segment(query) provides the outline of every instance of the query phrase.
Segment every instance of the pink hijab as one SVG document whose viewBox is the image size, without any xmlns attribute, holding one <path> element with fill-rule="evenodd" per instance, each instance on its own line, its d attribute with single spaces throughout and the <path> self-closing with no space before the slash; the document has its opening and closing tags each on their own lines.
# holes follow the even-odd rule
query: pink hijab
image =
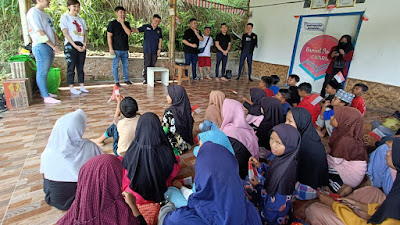
<svg viewBox="0 0 400 225">
<path fill-rule="evenodd" d="M 119 159 L 113 155 L 106 154 L 94 157 L 87 161 L 80 170 L 79 174 L 76 194 L 75 199 L 71 207 L 65 215 L 56 224 L 82 224 L 93 225 L 102 224 L 137 225 L 139 224 L 139 220 L 133 216 L 133 214 L 130 208 L 126 203 L 122 195 L 122 165 Z"/>
<path fill-rule="evenodd" d="M 229 137 L 237 139 L 240 142 L 246 147 L 253 157 L 259 159 L 259 150 L 258 139 L 252 127 L 246 122 L 245 113 L 241 103 L 235 100 L 231 99 L 225 99 L 223 103 L 222 113 L 223 119 L 224 117 L 220 130 L 222 131 Z"/>
</svg>

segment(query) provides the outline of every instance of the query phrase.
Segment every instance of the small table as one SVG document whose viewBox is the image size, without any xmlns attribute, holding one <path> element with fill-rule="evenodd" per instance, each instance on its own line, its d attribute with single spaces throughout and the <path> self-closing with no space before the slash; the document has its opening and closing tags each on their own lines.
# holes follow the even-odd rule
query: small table
<svg viewBox="0 0 400 225">
<path fill-rule="evenodd" d="M 154 87 L 155 80 L 154 77 L 154 72 L 161 72 L 161 83 L 166 86 L 170 85 L 169 84 L 169 69 L 168 69 L 161 67 L 147 67 L 147 81 L 149 86 Z"/>
</svg>

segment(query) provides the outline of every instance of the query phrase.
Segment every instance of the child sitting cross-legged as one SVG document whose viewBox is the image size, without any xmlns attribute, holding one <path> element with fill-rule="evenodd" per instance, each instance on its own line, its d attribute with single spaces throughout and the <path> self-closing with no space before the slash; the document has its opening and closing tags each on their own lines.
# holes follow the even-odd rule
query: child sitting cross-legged
<svg viewBox="0 0 400 225">
<path fill-rule="evenodd" d="M 273 83 L 273 79 L 271 77 L 267 76 L 263 76 L 262 78 L 261 76 L 261 79 L 259 83 L 259 87 L 264 90 L 267 96 L 267 97 L 271 97 L 275 95 L 274 92 L 269 88 L 271 87 Z"/>
<path fill-rule="evenodd" d="M 129 147 L 135 137 L 135 133 L 137 124 L 139 119 L 138 108 L 137 102 L 134 98 L 130 97 L 125 97 L 121 95 L 116 95 L 117 105 L 114 117 L 113 123 L 106 131 L 102 136 L 96 139 L 91 140 L 100 146 L 103 146 L 106 139 L 112 137 L 114 138 L 113 147 L 114 154 L 117 156 L 123 156 Z"/>
<path fill-rule="evenodd" d="M 363 115 L 365 115 L 366 109 L 366 107 L 364 99 L 362 96 L 362 94 L 368 91 L 368 86 L 364 85 L 366 84 L 359 83 L 353 86 L 352 92 L 355 96 L 355 97 L 351 105 L 351 107 L 357 108 L 361 113 Z"/>
<path fill-rule="evenodd" d="M 260 180 L 255 177 L 250 178 L 250 184 L 245 184 L 246 193 L 253 203 L 259 210 L 262 220 L 268 224 L 276 225 L 279 224 L 287 224 L 291 219 L 290 217 L 293 205 L 293 193 L 297 177 L 297 155 L 299 150 L 301 138 L 297 129 L 287 124 L 281 124 L 273 127 L 270 140 L 271 151 L 275 156 L 270 165 L 263 163 L 252 157 L 250 161 L 257 169 L 257 173 L 261 175 Z"/>
<path fill-rule="evenodd" d="M 325 102 L 322 106 L 321 112 L 318 118 L 316 123 L 320 129 L 317 129 L 318 133 L 320 137 L 324 137 L 327 132 L 329 136 L 331 136 L 333 129 L 333 127 L 330 122 L 332 116 L 334 116 L 334 112 L 333 108 L 336 106 L 348 106 L 352 101 L 354 97 L 354 95 L 344 91 L 340 88 L 335 95 L 331 103 L 328 99 Z"/>
<path fill-rule="evenodd" d="M 298 91 L 299 95 L 302 99 L 302 100 L 297 106 L 297 107 L 301 107 L 307 109 L 311 115 L 314 126 L 316 127 L 316 122 L 321 110 L 321 109 L 318 103 L 313 104 L 313 101 L 317 98 L 317 94 L 312 94 L 312 87 L 310 83 L 305 83 L 300 84 L 298 88 Z"/>
</svg>

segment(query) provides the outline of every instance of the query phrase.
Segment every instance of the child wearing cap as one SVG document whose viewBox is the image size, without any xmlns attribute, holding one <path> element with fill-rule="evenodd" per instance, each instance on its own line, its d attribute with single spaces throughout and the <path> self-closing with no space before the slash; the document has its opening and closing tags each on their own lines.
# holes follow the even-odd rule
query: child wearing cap
<svg viewBox="0 0 400 225">
<path fill-rule="evenodd" d="M 200 75 L 200 79 L 203 80 L 203 67 L 207 68 L 206 69 L 207 75 L 207 79 L 211 80 L 210 76 L 211 64 L 211 46 L 213 46 L 214 45 L 213 38 L 210 36 L 211 28 L 210 26 L 206 26 L 204 29 L 204 34 L 202 35 L 204 39 L 203 41 L 200 41 L 199 46 L 202 52 L 198 54 L 198 60 Z"/>
<path fill-rule="evenodd" d="M 333 115 L 334 117 L 334 112 L 333 107 L 338 106 L 349 106 L 354 98 L 354 95 L 345 91 L 341 89 L 338 89 L 338 90 L 334 97 L 332 101 L 326 100 L 322 107 L 320 115 L 317 120 L 316 124 L 321 129 L 317 129 L 318 134 L 322 137 L 324 137 L 327 132 L 329 136 L 331 135 L 333 130 L 333 126 L 330 124 L 330 120 Z"/>
</svg>

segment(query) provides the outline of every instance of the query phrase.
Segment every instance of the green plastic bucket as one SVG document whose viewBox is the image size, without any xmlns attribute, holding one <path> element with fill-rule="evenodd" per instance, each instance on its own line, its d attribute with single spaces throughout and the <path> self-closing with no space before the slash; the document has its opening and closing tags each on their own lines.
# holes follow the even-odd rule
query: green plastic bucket
<svg viewBox="0 0 400 225">
<path fill-rule="evenodd" d="M 53 94 L 57 93 L 59 87 L 61 82 L 60 69 L 51 67 L 48 73 L 47 80 L 47 86 L 48 92 Z M 15 55 L 11 57 L 10 57 L 8 61 L 11 62 L 32 62 L 34 66 L 32 67 L 35 71 L 36 69 L 36 63 L 30 56 L 26 55 Z"/>
<path fill-rule="evenodd" d="M 47 77 L 47 86 L 48 92 L 53 94 L 57 93 L 59 87 L 61 82 L 60 72 L 60 68 L 55 68 L 51 67 Z"/>
</svg>

